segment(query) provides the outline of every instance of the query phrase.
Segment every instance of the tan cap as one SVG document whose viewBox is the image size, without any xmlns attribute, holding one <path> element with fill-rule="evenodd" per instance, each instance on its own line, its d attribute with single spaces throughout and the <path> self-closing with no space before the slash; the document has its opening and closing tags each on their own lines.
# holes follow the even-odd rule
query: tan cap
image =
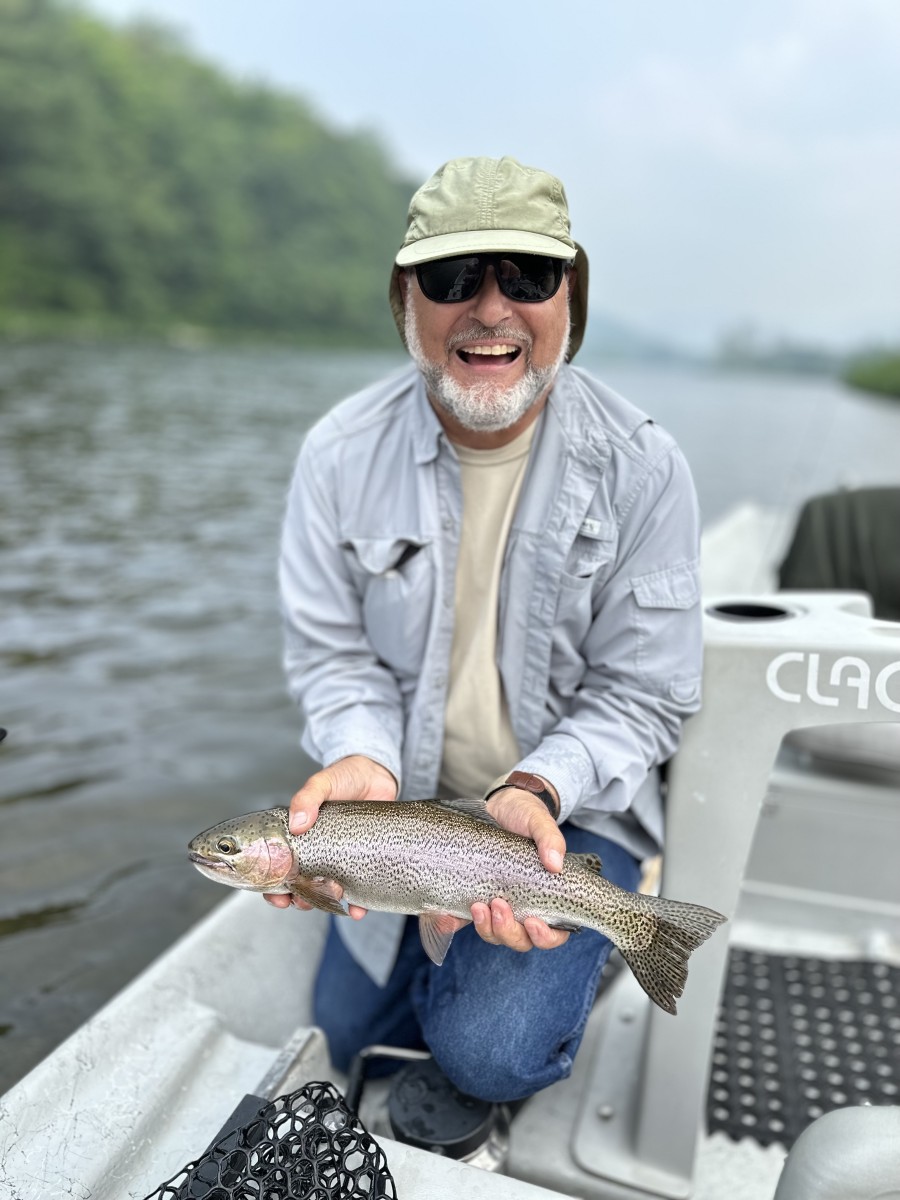
<svg viewBox="0 0 900 1200">
<path fill-rule="evenodd" d="M 396 325 L 405 344 L 405 322 L 399 279 L 401 269 L 439 258 L 480 252 L 515 251 L 561 258 L 573 264 L 577 273 L 570 301 L 571 330 L 568 358 L 572 358 L 581 344 L 587 317 L 588 258 L 571 236 L 567 202 L 562 182 L 546 172 L 523 165 L 511 157 L 454 159 L 444 165 L 411 197 L 407 232 L 396 258 L 390 285 L 390 302 Z"/>
</svg>

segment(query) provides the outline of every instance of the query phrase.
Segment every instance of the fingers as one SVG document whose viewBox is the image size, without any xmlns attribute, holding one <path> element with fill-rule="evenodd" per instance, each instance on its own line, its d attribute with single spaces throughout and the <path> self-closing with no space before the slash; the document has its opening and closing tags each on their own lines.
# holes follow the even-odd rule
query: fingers
<svg viewBox="0 0 900 1200">
<path fill-rule="evenodd" d="M 294 907 L 304 911 L 313 911 L 313 906 L 299 896 L 284 894 L 269 894 L 263 893 L 263 899 L 273 907 L 283 909 Z M 364 907 L 350 904 L 348 908 L 348 915 L 355 920 L 361 920 L 369 911 Z"/>
<path fill-rule="evenodd" d="M 298 896 L 287 894 L 275 894 L 263 893 L 263 899 L 273 907 L 284 909 L 294 906 L 305 911 L 311 911 L 313 906 Z"/>
<path fill-rule="evenodd" d="M 491 944 L 502 945 L 519 952 L 527 952 L 534 948 L 553 949 L 563 944 L 569 937 L 568 932 L 551 929 L 544 921 L 534 917 L 528 917 L 521 923 L 516 921 L 507 901 L 497 898 L 489 905 L 481 903 L 473 904 L 471 910 L 476 930 L 483 940 Z"/>
</svg>

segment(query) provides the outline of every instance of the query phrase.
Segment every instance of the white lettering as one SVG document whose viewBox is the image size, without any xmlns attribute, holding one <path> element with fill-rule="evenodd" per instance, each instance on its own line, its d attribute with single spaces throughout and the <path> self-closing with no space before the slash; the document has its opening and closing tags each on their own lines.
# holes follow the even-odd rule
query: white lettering
<svg viewBox="0 0 900 1200">
<path fill-rule="evenodd" d="M 807 694 L 814 703 L 824 706 L 838 706 L 839 702 L 838 697 L 829 697 L 821 695 L 818 690 L 819 653 L 809 653 L 807 684 Z"/>
<path fill-rule="evenodd" d="M 841 695 L 824 695 L 820 690 L 820 654 L 816 652 L 785 651 L 772 659 L 767 666 L 765 679 L 768 689 L 777 699 L 790 703 L 799 703 L 805 698 L 818 706 L 835 707 L 841 705 Z M 870 705 L 873 679 L 871 665 L 862 657 L 845 655 L 835 661 L 828 674 L 829 685 L 840 693 L 851 689 L 856 692 L 855 707 L 859 710 L 867 710 Z M 874 694 L 879 704 L 891 713 L 900 713 L 900 694 L 894 689 L 897 698 L 889 693 L 889 684 L 900 672 L 900 662 L 893 662 L 883 667 L 874 679 Z M 806 663 L 805 691 L 801 675 L 790 686 L 782 681 L 783 669 L 789 665 Z"/>
<path fill-rule="evenodd" d="M 875 689 L 876 696 L 883 706 L 890 711 L 900 713 L 900 704 L 889 696 L 887 688 L 887 682 L 894 675 L 900 673 L 900 663 L 893 663 L 884 668 L 876 678 Z"/>
<path fill-rule="evenodd" d="M 779 655 L 769 663 L 766 674 L 766 682 L 769 689 L 778 699 L 793 703 L 800 703 L 802 696 L 798 693 L 788 693 L 779 683 L 778 674 L 783 666 L 791 662 L 802 662 L 805 656 L 803 652 L 795 651 L 788 651 Z"/>
<path fill-rule="evenodd" d="M 848 676 L 844 686 L 856 688 L 857 692 L 857 708 L 862 710 L 868 708 L 871 671 L 869 665 L 863 659 L 853 656 L 844 656 L 837 660 L 831 670 L 830 682 L 833 687 L 840 687 L 842 683 L 841 675 L 848 670 Z"/>
</svg>

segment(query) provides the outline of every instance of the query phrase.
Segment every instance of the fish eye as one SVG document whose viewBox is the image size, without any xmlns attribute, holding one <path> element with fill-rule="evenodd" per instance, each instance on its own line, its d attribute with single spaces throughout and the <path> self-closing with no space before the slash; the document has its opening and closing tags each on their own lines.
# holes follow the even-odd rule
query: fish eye
<svg viewBox="0 0 900 1200">
<path fill-rule="evenodd" d="M 216 843 L 216 848 L 221 852 L 225 854 L 231 854 L 235 852 L 237 848 L 235 840 L 229 837 L 221 837 Z"/>
</svg>

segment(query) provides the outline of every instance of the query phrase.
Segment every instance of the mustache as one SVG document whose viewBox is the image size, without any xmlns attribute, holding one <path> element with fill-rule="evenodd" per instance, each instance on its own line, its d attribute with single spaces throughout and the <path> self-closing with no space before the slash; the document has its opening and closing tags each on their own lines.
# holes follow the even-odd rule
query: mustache
<svg viewBox="0 0 900 1200">
<path fill-rule="evenodd" d="M 491 339 L 516 341 L 524 344 L 527 351 L 531 350 L 533 343 L 533 339 L 527 331 L 505 324 L 501 324 L 494 327 L 487 327 L 477 322 L 466 329 L 452 334 L 447 342 L 447 348 L 451 351 L 466 343 L 482 339 Z"/>
</svg>

